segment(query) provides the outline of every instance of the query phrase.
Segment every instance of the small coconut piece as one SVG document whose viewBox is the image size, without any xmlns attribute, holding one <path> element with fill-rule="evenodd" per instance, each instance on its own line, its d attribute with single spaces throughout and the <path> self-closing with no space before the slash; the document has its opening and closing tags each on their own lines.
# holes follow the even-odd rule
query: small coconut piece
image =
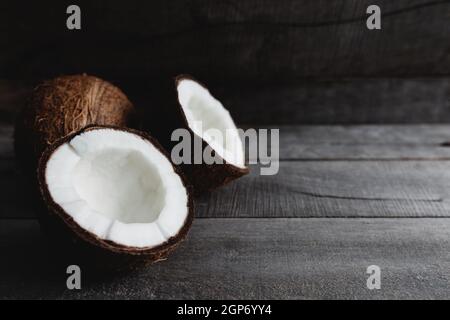
<svg viewBox="0 0 450 320">
<path fill-rule="evenodd" d="M 179 106 L 185 122 L 186 126 L 193 136 L 202 139 L 203 149 L 208 145 L 222 161 L 218 164 L 193 164 L 183 166 L 194 188 L 196 195 L 209 191 L 226 184 L 244 175 L 249 173 L 249 168 L 245 164 L 245 156 L 243 146 L 236 126 L 228 111 L 224 107 L 220 101 L 213 97 L 207 88 L 191 76 L 187 75 L 181 75 L 175 78 Z M 213 134 L 214 130 L 219 131 L 223 139 L 215 139 Z"/>
<path fill-rule="evenodd" d="M 44 152 L 39 162 L 38 178 L 41 194 L 49 212 L 49 216 L 63 224 L 76 243 L 89 247 L 102 255 L 133 263 L 138 261 L 148 263 L 163 259 L 184 239 L 191 225 L 193 217 L 193 201 L 180 170 L 172 164 L 169 158 L 158 142 L 151 137 L 136 130 L 105 126 L 91 126 L 56 141 Z M 108 264 L 110 260 L 102 258 L 99 263 Z"/>
<path fill-rule="evenodd" d="M 249 169 L 245 164 L 245 156 L 242 142 L 235 124 L 229 113 L 218 99 L 214 97 L 205 86 L 189 75 L 180 75 L 175 78 L 176 91 L 174 100 L 173 83 L 163 87 L 163 92 L 165 104 L 173 108 L 164 123 L 170 123 L 170 126 L 158 126 L 158 119 L 149 115 L 146 119 L 146 128 L 155 134 L 168 150 L 172 150 L 179 142 L 171 140 L 172 131 L 179 128 L 187 129 L 192 139 L 190 163 L 184 163 L 180 164 L 194 190 L 196 196 L 215 189 L 249 173 Z M 195 145 L 201 145 L 200 153 L 207 148 L 211 148 L 219 163 L 206 164 L 201 154 L 201 163 L 195 163 L 195 157 L 194 153 L 199 151 Z M 215 139 L 214 132 L 219 133 L 223 139 Z"/>
<path fill-rule="evenodd" d="M 35 88 L 28 103 L 17 118 L 15 132 L 15 149 L 17 158 L 23 169 L 34 177 L 39 157 L 46 148 L 57 140 L 69 134 L 77 131 L 90 124 L 121 126 L 127 126 L 133 108 L 132 104 L 120 89 L 108 82 L 93 76 L 85 75 L 62 76 L 42 83 Z"/>
</svg>

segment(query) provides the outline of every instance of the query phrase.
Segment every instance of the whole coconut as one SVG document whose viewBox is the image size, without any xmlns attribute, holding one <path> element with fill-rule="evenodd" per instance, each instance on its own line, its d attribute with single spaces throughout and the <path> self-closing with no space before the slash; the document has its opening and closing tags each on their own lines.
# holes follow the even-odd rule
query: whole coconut
<svg viewBox="0 0 450 320">
<path fill-rule="evenodd" d="M 16 156 L 23 170 L 35 178 L 38 160 L 45 149 L 57 140 L 81 129 L 88 125 L 96 124 L 100 125 L 127 126 L 133 110 L 133 106 L 126 96 L 120 89 L 108 82 L 96 77 L 84 74 L 63 76 L 41 83 L 35 88 L 29 101 L 18 117 L 15 129 L 15 148 Z"/>
</svg>

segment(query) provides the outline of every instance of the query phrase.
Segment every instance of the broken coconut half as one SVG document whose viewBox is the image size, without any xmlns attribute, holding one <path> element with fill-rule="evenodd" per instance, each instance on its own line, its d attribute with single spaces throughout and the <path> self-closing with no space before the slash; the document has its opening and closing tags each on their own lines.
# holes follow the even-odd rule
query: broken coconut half
<svg viewBox="0 0 450 320">
<path fill-rule="evenodd" d="M 207 147 L 211 148 L 215 156 L 220 159 L 219 163 L 206 164 L 203 160 L 201 165 L 194 163 L 187 165 L 183 165 L 183 169 L 186 173 L 197 195 L 212 190 L 244 175 L 249 173 L 249 169 L 245 164 L 245 155 L 243 145 L 237 128 L 228 110 L 224 107 L 220 101 L 213 97 L 207 88 L 190 76 L 186 75 L 181 75 L 176 78 L 176 85 L 178 100 L 185 125 L 194 137 L 202 139 L 202 151 Z"/>
<path fill-rule="evenodd" d="M 102 126 L 95 126 L 85 128 L 54 143 L 43 154 L 39 163 L 38 178 L 42 195 L 50 213 L 61 219 L 78 237 L 98 247 L 114 253 L 144 256 L 150 262 L 162 259 L 185 237 L 193 220 L 193 202 L 182 176 L 177 167 L 173 166 L 166 154 L 155 140 L 146 134 L 130 129 Z"/>
</svg>

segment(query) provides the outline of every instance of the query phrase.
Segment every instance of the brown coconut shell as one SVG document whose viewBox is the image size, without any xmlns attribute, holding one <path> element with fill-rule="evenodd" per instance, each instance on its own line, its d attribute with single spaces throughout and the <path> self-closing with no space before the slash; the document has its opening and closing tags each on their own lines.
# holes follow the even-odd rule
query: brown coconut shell
<svg viewBox="0 0 450 320">
<path fill-rule="evenodd" d="M 83 74 L 62 76 L 41 83 L 34 89 L 29 101 L 17 118 L 15 130 L 15 148 L 16 156 L 23 170 L 34 178 L 38 161 L 43 151 L 50 145 L 62 137 L 77 131 L 88 125 L 94 124 L 103 125 L 126 126 L 130 120 L 133 109 L 133 105 L 119 88 L 104 80 L 90 75 Z"/>
<path fill-rule="evenodd" d="M 39 161 L 38 170 L 38 179 L 39 187 L 43 201 L 41 203 L 47 213 L 41 217 L 41 223 L 43 227 L 50 235 L 50 240 L 59 239 L 52 244 L 69 260 L 80 263 L 96 270 L 121 270 L 132 269 L 166 259 L 169 254 L 184 240 L 192 224 L 194 216 L 194 205 L 191 188 L 180 168 L 174 165 L 175 172 L 180 176 L 188 194 L 188 215 L 182 228 L 176 236 L 172 237 L 162 244 L 151 248 L 141 248 L 124 246 L 107 240 L 102 239 L 78 225 L 51 196 L 45 178 L 46 165 L 52 154 L 58 147 L 84 132 L 105 128 L 129 132 L 139 136 L 143 139 L 148 141 L 154 146 L 170 161 L 170 157 L 164 149 L 154 138 L 147 134 L 133 129 L 110 126 L 97 126 L 93 125 L 59 139 L 49 146 L 43 153 Z"/>
<path fill-rule="evenodd" d="M 183 80 L 191 80 L 196 82 L 207 90 L 207 87 L 190 75 L 184 74 L 175 77 L 171 83 L 166 85 L 159 90 L 160 98 L 167 107 L 171 109 L 170 118 L 165 121 L 163 126 L 159 125 L 164 121 L 159 121 L 157 117 L 144 117 L 144 128 L 153 133 L 162 144 L 170 151 L 178 142 L 171 141 L 171 135 L 174 130 L 178 128 L 183 128 L 189 131 L 192 138 L 191 140 L 192 146 L 191 150 L 194 150 L 194 140 L 199 140 L 203 150 L 208 146 L 207 142 L 193 132 L 189 127 L 186 117 L 180 104 L 178 98 L 177 86 Z M 197 196 L 211 191 L 243 176 L 249 173 L 249 167 L 241 168 L 229 163 L 223 159 L 221 164 L 181 164 L 180 166 L 185 174 L 194 191 L 194 195 Z"/>
</svg>

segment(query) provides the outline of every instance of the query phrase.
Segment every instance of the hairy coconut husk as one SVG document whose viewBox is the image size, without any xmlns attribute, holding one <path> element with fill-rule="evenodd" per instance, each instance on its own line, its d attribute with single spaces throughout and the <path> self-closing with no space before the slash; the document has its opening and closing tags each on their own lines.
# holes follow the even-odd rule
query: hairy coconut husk
<svg viewBox="0 0 450 320">
<path fill-rule="evenodd" d="M 174 170 L 180 177 L 187 191 L 188 197 L 188 214 L 183 226 L 176 236 L 171 237 L 164 243 L 152 248 L 141 248 L 129 247 L 106 240 L 101 239 L 94 234 L 80 227 L 51 197 L 45 178 L 45 171 L 48 160 L 54 151 L 60 146 L 81 133 L 100 128 L 106 128 L 125 131 L 135 134 L 151 142 L 170 162 L 170 157 L 157 140 L 145 133 L 133 129 L 110 126 L 97 126 L 93 125 L 59 139 L 49 146 L 43 153 L 39 161 L 38 172 L 38 180 L 41 197 L 39 212 L 44 213 L 40 215 L 40 223 L 45 232 L 49 237 L 53 250 L 60 252 L 60 259 L 63 264 L 67 262 L 77 263 L 96 271 L 124 271 L 148 265 L 158 261 L 165 260 L 170 253 L 177 248 L 186 237 L 194 219 L 194 204 L 192 194 L 192 190 L 180 168 L 174 165 Z"/>
<path fill-rule="evenodd" d="M 133 106 L 126 96 L 120 89 L 108 82 L 96 77 L 83 74 L 63 76 L 41 83 L 34 90 L 27 104 L 17 118 L 15 132 L 15 148 L 16 156 L 23 170 L 34 178 L 38 161 L 43 151 L 55 141 L 84 127 L 91 124 L 121 126 L 127 126 L 133 110 Z"/>
</svg>

